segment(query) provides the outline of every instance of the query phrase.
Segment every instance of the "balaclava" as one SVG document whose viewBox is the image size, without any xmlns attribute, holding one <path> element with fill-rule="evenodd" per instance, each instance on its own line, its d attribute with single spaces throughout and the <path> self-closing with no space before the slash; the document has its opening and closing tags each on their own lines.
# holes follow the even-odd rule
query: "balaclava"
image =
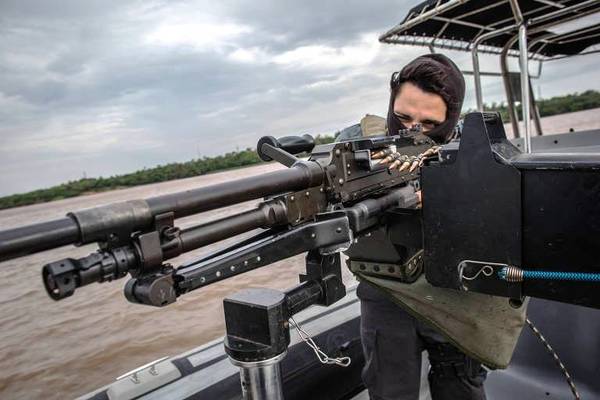
<svg viewBox="0 0 600 400">
<path fill-rule="evenodd" d="M 387 119 L 388 134 L 393 135 L 401 129 L 407 129 L 396 116 L 393 111 L 395 98 L 402 83 L 411 82 L 424 91 L 440 95 L 445 102 L 447 107 L 446 120 L 440 125 L 425 133 L 429 137 L 441 145 L 451 139 L 459 118 L 465 92 L 465 82 L 462 74 L 456 65 L 447 57 L 441 54 L 427 54 L 417 58 L 407 65 L 399 72 L 393 74 L 390 82 L 391 90 Z M 417 76 L 419 81 L 415 80 Z"/>
</svg>

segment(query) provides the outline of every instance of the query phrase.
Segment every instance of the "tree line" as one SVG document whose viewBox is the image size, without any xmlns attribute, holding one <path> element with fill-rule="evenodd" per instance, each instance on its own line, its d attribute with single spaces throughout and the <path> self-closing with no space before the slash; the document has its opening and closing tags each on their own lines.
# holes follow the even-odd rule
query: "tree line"
<svg viewBox="0 0 600 400">
<path fill-rule="evenodd" d="M 215 157 L 205 157 L 186 162 L 161 165 L 151 168 L 145 168 L 132 173 L 107 177 L 85 178 L 67 182 L 56 186 L 20 194 L 11 195 L 0 198 L 0 209 L 4 209 L 14 207 L 46 202 L 93 193 L 148 184 L 197 176 L 225 170 L 253 165 L 263 162 L 258 156 L 254 149 L 247 148 L 241 151 L 231 152 Z M 334 137 L 318 135 L 315 139 L 316 144 L 331 143 Z"/>
<path fill-rule="evenodd" d="M 215 157 L 205 157 L 181 163 L 173 163 L 150 168 L 145 168 L 136 172 L 108 177 L 84 178 L 48 188 L 37 190 L 31 192 L 0 197 L 0 209 L 52 201 L 91 193 L 191 177 L 224 170 L 262 163 L 255 150 L 248 148 L 241 151 L 231 152 Z M 600 92 L 593 90 L 589 90 L 582 93 L 578 93 L 537 101 L 538 109 L 542 117 L 600 107 Z M 499 111 L 504 122 L 509 122 L 508 108 L 505 103 L 484 104 L 484 109 L 488 111 Z M 317 144 L 331 143 L 335 137 L 318 135 L 315 139 Z M 519 104 L 517 110 L 519 116 L 521 112 Z"/>
<path fill-rule="evenodd" d="M 589 90 L 582 93 L 578 93 L 555 97 L 548 99 L 544 99 L 536 101 L 538 110 L 541 117 L 549 116 L 590 109 L 596 108 L 600 107 L 600 92 L 593 90 Z M 509 122 L 510 120 L 508 109 L 506 103 L 494 103 L 488 104 L 484 104 L 484 111 L 495 111 L 500 113 L 504 122 Z M 517 104 L 517 113 L 519 120 L 522 120 L 522 111 L 521 104 Z"/>
</svg>

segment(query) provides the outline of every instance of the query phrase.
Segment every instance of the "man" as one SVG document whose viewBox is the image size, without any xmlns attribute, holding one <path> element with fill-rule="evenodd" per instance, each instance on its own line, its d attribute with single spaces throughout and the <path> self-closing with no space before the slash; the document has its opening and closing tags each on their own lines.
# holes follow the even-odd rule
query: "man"
<svg viewBox="0 0 600 400">
<path fill-rule="evenodd" d="M 362 279 L 356 292 L 361 301 L 361 334 L 366 363 L 363 372 L 363 380 L 372 399 L 419 399 L 422 350 L 428 350 L 431 367 L 428 378 L 433 400 L 454 399 L 485 399 L 483 384 L 487 373 L 479 362 L 463 353 L 450 343 L 435 329 L 410 314 L 391 300 L 387 293 Z M 393 74 L 391 80 L 391 91 L 386 125 L 388 134 L 394 134 L 401 130 L 420 124 L 425 134 L 439 144 L 444 144 L 457 136 L 457 125 L 464 97 L 465 87 L 464 80 L 459 70 L 451 60 L 439 53 L 419 57 L 407 65 L 399 72 Z M 345 140 L 364 135 L 381 134 L 381 124 L 367 133 L 365 125 L 377 126 L 376 117 L 367 116 L 360 126 L 356 125 L 340 132 L 337 140 Z M 408 169 L 408 164 L 395 157 L 375 154 L 390 168 Z"/>
</svg>

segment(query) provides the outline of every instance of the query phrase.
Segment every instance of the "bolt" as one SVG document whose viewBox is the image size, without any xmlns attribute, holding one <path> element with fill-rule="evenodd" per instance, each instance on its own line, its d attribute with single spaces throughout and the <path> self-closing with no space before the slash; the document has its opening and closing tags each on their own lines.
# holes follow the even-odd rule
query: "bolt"
<svg viewBox="0 0 600 400">
<path fill-rule="evenodd" d="M 342 228 L 341 227 L 337 227 L 336 230 L 337 233 L 341 233 L 342 232 Z"/>
<path fill-rule="evenodd" d="M 216 277 L 220 277 L 221 276 L 221 272 L 219 271 L 216 272 Z"/>
<path fill-rule="evenodd" d="M 350 168 L 351 167 L 350 163 L 347 163 L 347 168 Z"/>
<path fill-rule="evenodd" d="M 351 175 L 351 171 L 349 169 L 347 172 L 348 175 Z"/>
<path fill-rule="evenodd" d="M 205 277 L 201 277 L 200 280 L 201 283 L 204 283 L 206 281 Z"/>
<path fill-rule="evenodd" d="M 230 269 L 232 272 L 236 270 L 236 268 L 233 264 L 231 267 L 230 265 Z"/>
<path fill-rule="evenodd" d="M 248 261 L 244 261 L 244 266 L 248 266 Z"/>
<path fill-rule="evenodd" d="M 342 185 L 344 184 L 344 179 L 340 178 L 338 181 L 339 184 Z"/>
<path fill-rule="evenodd" d="M 259 256 L 257 256 L 256 259 L 257 262 L 260 262 L 261 261 L 261 257 Z"/>
<path fill-rule="evenodd" d="M 366 268 L 365 264 L 360 264 L 359 267 L 361 270 L 365 270 Z"/>
<path fill-rule="evenodd" d="M 295 201 L 295 198 L 292 194 L 292 196 L 290 196 L 290 201 L 293 201 L 291 202 Z"/>
<path fill-rule="evenodd" d="M 305 194 L 306 197 L 310 197 L 310 192 L 307 191 Z"/>
<path fill-rule="evenodd" d="M 318 190 L 322 193 L 324 192 L 324 188 L 322 187 Z"/>
<path fill-rule="evenodd" d="M 339 149 L 338 148 L 335 152 L 336 156 L 338 156 L 338 158 L 341 154 L 341 150 Z"/>
<path fill-rule="evenodd" d="M 316 239 L 316 234 L 315 233 L 311 233 L 310 237 L 314 239 L 315 237 Z"/>
</svg>

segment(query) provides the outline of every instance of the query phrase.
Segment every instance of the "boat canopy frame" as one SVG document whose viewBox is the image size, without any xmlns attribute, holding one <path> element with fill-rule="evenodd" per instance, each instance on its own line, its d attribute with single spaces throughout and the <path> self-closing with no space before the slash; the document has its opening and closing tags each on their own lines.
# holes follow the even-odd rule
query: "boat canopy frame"
<svg viewBox="0 0 600 400">
<path fill-rule="evenodd" d="M 518 57 L 520 70 L 521 102 L 523 114 L 524 152 L 531 152 L 531 118 L 532 112 L 538 135 L 542 135 L 540 119 L 532 89 L 529 71 L 529 60 L 539 61 L 538 77 L 543 62 L 600 52 L 597 46 L 600 42 L 600 22 L 566 32 L 549 30 L 562 24 L 600 13 L 600 2 L 596 0 L 427 0 L 411 9 L 403 21 L 378 37 L 380 42 L 415 46 L 426 46 L 433 52 L 437 49 L 444 49 L 471 52 L 477 109 L 483 111 L 481 76 L 498 75 L 503 79 L 514 137 L 521 137 L 508 66 L 507 57 Z M 480 71 L 479 54 L 496 54 L 500 56 L 500 73 L 488 73 Z"/>
</svg>

